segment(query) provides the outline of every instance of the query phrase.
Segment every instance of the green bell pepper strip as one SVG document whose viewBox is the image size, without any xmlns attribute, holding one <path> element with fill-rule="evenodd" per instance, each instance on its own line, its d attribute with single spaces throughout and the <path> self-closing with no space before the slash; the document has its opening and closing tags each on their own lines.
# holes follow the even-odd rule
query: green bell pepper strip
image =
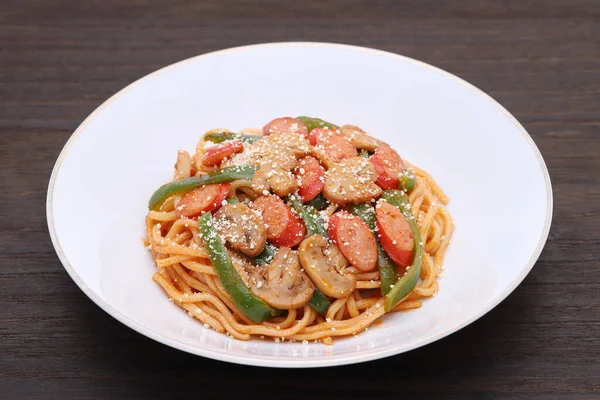
<svg viewBox="0 0 600 400">
<path fill-rule="evenodd" d="M 309 236 L 316 235 L 321 235 L 327 239 L 329 238 L 327 232 L 324 227 L 322 219 L 315 208 L 309 205 L 301 203 L 297 196 L 287 196 L 287 202 L 290 206 L 300 217 L 303 221 L 306 227 Z"/>
<path fill-rule="evenodd" d="M 232 204 L 238 204 L 240 203 L 238 199 L 235 197 L 231 197 L 231 198 L 226 199 L 227 203 Z"/>
<path fill-rule="evenodd" d="M 308 304 L 320 314 L 320 315 L 325 316 L 331 304 L 325 295 L 316 287 L 315 288 L 313 295 L 309 301 Z"/>
<path fill-rule="evenodd" d="M 167 198 L 174 194 L 187 192 L 197 187 L 208 184 L 213 184 L 229 182 L 239 179 L 252 179 L 258 168 L 257 166 L 248 165 L 244 166 L 236 166 L 224 168 L 204 175 L 196 176 L 175 181 L 163 185 L 153 193 L 149 201 L 148 209 L 157 210 Z"/>
<path fill-rule="evenodd" d="M 318 210 L 321 210 L 327 207 L 328 203 L 328 202 L 321 192 L 318 196 L 306 203 L 308 205 L 313 207 Z"/>
<path fill-rule="evenodd" d="M 225 141 L 230 140 L 240 139 L 245 143 L 250 144 L 262 138 L 262 136 L 229 132 L 222 132 L 220 133 L 210 133 L 205 135 L 204 138 L 207 142 L 208 141 L 215 143 L 221 143 Z"/>
<path fill-rule="evenodd" d="M 349 211 L 363 220 L 375 234 L 377 245 L 378 265 L 380 273 L 381 289 L 382 295 L 387 295 L 391 290 L 398 279 L 396 271 L 396 266 L 389 256 L 388 256 L 377 237 L 376 216 L 375 209 L 368 203 L 363 203 L 359 204 L 354 204 L 349 207 Z"/>
<path fill-rule="evenodd" d="M 267 242 L 262 252 L 257 256 L 252 259 L 254 263 L 261 266 L 265 266 L 271 264 L 278 250 L 276 246 L 268 242 Z"/>
<path fill-rule="evenodd" d="M 316 128 L 321 128 L 326 127 L 338 129 L 340 127 L 339 126 L 323 120 L 319 118 L 313 118 L 304 116 L 300 116 L 296 118 L 296 119 L 300 120 L 306 127 L 309 132 Z"/>
<path fill-rule="evenodd" d="M 405 170 L 400 176 L 400 179 L 399 188 L 405 191 L 405 192 L 409 192 L 413 189 L 416 184 L 416 177 L 411 173 Z"/>
<path fill-rule="evenodd" d="M 279 314 L 279 311 L 271 307 L 261 299 L 253 294 L 250 290 L 244 283 L 234 267 L 225 247 L 221 241 L 220 236 L 215 228 L 211 213 L 207 212 L 202 215 L 198 220 L 199 229 L 207 252 L 210 259 L 213 264 L 221 283 L 235 304 L 241 312 L 254 322 L 259 323 Z"/>
<path fill-rule="evenodd" d="M 287 202 L 296 212 L 304 222 L 309 236 L 316 235 L 321 235 L 327 239 L 328 235 L 323 225 L 321 218 L 315 208 L 309 205 L 301 203 L 297 196 L 287 196 Z M 325 315 L 328 309 L 331 304 L 324 294 L 319 289 L 315 287 L 315 290 L 308 304 L 315 309 L 320 315 Z"/>
<path fill-rule="evenodd" d="M 423 247 L 417 225 L 411 209 L 411 205 L 405 193 L 399 190 L 387 190 L 382 193 L 382 198 L 392 205 L 398 208 L 408 221 L 414 237 L 413 262 L 404 275 L 399 278 L 390 292 L 386 295 L 385 304 L 385 312 L 389 311 L 403 298 L 413 290 L 417 283 L 420 275 L 423 252 Z"/>
</svg>

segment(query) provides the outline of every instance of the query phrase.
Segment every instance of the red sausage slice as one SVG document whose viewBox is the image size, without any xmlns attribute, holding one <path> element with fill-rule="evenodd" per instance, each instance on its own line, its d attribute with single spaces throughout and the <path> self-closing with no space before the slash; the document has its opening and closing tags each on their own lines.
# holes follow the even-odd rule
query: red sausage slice
<svg viewBox="0 0 600 400">
<path fill-rule="evenodd" d="M 414 236 L 412 232 L 408 221 L 396 207 L 384 201 L 379 201 L 376 207 L 376 216 L 380 242 L 386 252 L 394 262 L 404 267 L 411 265 L 413 256 L 414 240 Z"/>
<path fill-rule="evenodd" d="M 224 183 L 222 184 L 211 184 L 194 189 L 186 193 L 176 207 L 176 213 L 178 217 L 185 217 L 187 218 L 199 216 L 202 212 L 209 212 L 221 206 L 223 201 L 227 198 L 229 191 L 229 183 Z"/>
<path fill-rule="evenodd" d="M 358 217 L 344 211 L 340 211 L 331 216 L 329 220 L 328 233 L 342 254 L 353 266 L 362 271 L 371 271 L 377 267 L 377 245 L 375 235 L 369 228 L 367 224 Z"/>
<path fill-rule="evenodd" d="M 344 159 L 356 156 L 358 155 L 357 150 L 351 142 L 349 138 L 342 134 L 339 130 L 335 130 L 322 128 L 316 128 L 311 131 L 309 135 L 309 140 L 312 146 L 322 147 L 324 151 L 334 162 L 338 162 Z"/>
<path fill-rule="evenodd" d="M 385 144 L 380 146 L 376 149 L 374 154 L 370 159 L 378 175 L 378 179 L 375 183 L 385 190 L 397 189 L 399 184 L 399 176 L 404 170 L 404 164 L 399 154 L 388 145 Z"/>
<path fill-rule="evenodd" d="M 281 200 L 278 196 L 272 195 L 267 195 L 259 197 L 253 201 L 251 207 L 261 213 L 264 222 L 267 227 L 267 239 L 273 244 L 279 247 L 285 246 L 288 247 L 293 247 L 299 244 L 306 234 L 306 229 L 300 218 L 292 211 L 290 207 Z"/>
<path fill-rule="evenodd" d="M 307 156 L 299 160 L 294 172 L 299 182 L 298 194 L 300 197 L 302 202 L 306 202 L 315 198 L 322 190 L 324 186 L 325 177 L 324 170 L 317 159 L 311 156 Z"/>
<path fill-rule="evenodd" d="M 220 164 L 222 160 L 236 153 L 241 153 L 244 149 L 243 142 L 239 139 L 237 140 L 227 141 L 214 147 L 210 147 L 206 152 L 202 161 L 203 164 L 207 166 L 212 166 Z"/>
<path fill-rule="evenodd" d="M 294 118 L 288 117 L 281 117 L 273 120 L 263 127 L 263 135 L 268 136 L 273 134 L 286 133 L 297 133 L 308 137 L 308 131 L 305 125 L 300 121 Z"/>
</svg>

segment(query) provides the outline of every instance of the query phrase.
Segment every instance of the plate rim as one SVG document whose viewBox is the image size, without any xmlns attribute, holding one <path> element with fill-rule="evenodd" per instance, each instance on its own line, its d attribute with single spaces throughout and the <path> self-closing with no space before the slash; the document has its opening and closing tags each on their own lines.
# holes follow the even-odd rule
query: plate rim
<svg viewBox="0 0 600 400">
<path fill-rule="evenodd" d="M 322 42 L 298 41 L 296 42 L 271 42 L 246 45 L 218 50 L 190 57 L 168 65 L 146 75 L 129 84 L 108 98 L 89 114 L 71 135 L 63 147 L 54 165 L 48 186 L 46 201 L 46 216 L 49 233 L 56 254 L 70 277 L 83 292 L 97 305 L 114 318 L 128 327 L 143 335 L 168 346 L 188 353 L 221 361 L 252 366 L 290 368 L 323 367 L 337 366 L 365 362 L 405 353 L 441 339 L 471 324 L 492 310 L 515 290 L 529 273 L 540 256 L 549 235 L 553 213 L 553 192 L 549 172 L 540 151 L 529 134 L 516 118 L 494 99 L 476 86 L 451 73 L 427 63 L 402 55 L 387 51 L 367 47 L 337 43 Z M 194 346 L 184 342 L 157 333 L 123 314 L 102 299 L 83 282 L 67 258 L 60 243 L 54 222 L 53 207 L 54 190 L 57 177 L 63 161 L 74 142 L 94 118 L 120 96 L 145 80 L 184 64 L 200 59 L 237 51 L 242 51 L 263 47 L 281 47 L 283 46 L 306 46 L 333 47 L 378 54 L 399 59 L 433 71 L 464 85 L 498 108 L 515 126 L 530 145 L 537 159 L 544 176 L 547 208 L 543 230 L 536 247 L 529 260 L 516 278 L 497 296 L 485 304 L 479 311 L 440 333 L 426 337 L 411 345 L 394 347 L 384 350 L 355 353 L 327 359 L 317 358 L 293 358 L 277 360 L 261 355 L 246 356 L 232 355 Z"/>
</svg>

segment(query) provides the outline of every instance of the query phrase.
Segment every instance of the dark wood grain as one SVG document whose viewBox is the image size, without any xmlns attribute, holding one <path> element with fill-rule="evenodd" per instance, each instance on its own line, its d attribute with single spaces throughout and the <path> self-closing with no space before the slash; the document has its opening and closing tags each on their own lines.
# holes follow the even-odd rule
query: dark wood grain
<svg viewBox="0 0 600 400">
<path fill-rule="evenodd" d="M 0 287 L 0 398 L 72 399 L 229 398 L 247 393 L 278 394 L 280 398 L 373 398 L 580 399 L 600 398 L 600 7 L 598 0 L 410 1 L 191 1 L 90 1 L 0 0 Z M 91 302 L 68 277 L 52 249 L 45 221 L 45 195 L 52 165 L 72 131 L 97 105 L 131 81 L 170 63 L 208 51 L 251 43 L 290 40 L 331 41 L 374 47 L 403 54 L 439 66 L 471 82 L 493 96 L 522 122 L 543 153 L 552 179 L 555 203 L 553 223 L 548 243 L 534 269 L 517 290 L 489 314 L 454 335 L 420 349 L 402 355 L 361 365 L 317 370 L 271 370 L 232 365 L 193 356 L 153 342 L 118 323 Z"/>
</svg>

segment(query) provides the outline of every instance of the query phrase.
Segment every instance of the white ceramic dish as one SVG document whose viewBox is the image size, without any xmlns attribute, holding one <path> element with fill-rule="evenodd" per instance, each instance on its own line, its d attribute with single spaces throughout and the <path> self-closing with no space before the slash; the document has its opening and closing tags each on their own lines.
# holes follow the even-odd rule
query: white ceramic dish
<svg viewBox="0 0 600 400">
<path fill-rule="evenodd" d="M 551 183 L 543 159 L 527 132 L 505 109 L 477 88 L 442 70 L 399 55 L 358 47 L 319 43 L 276 43 L 235 48 L 203 55 L 168 66 L 133 83 L 106 101 L 79 126 L 60 154 L 50 180 L 47 201 L 47 215 L 50 234 L 58 256 L 74 281 L 95 303 L 124 324 L 157 341 L 194 354 L 235 363 L 277 367 L 308 367 L 340 365 L 371 360 L 405 352 L 449 335 L 485 314 L 512 292 L 532 268 L 543 247 L 549 231 L 552 209 Z M 289 115 L 312 115 L 338 123 L 352 123 L 389 142 L 403 157 L 430 172 L 451 198 L 450 210 L 457 226 L 448 254 L 438 296 L 425 301 L 422 309 L 386 316 L 382 324 L 352 338 L 336 340 L 334 345 L 238 341 L 205 328 L 171 303 L 161 289 L 149 278 L 156 268 L 141 241 L 148 198 L 157 187 L 171 179 L 177 149 L 193 149 L 202 132 L 215 127 L 241 128 L 260 127 L 272 118 Z"/>
</svg>

